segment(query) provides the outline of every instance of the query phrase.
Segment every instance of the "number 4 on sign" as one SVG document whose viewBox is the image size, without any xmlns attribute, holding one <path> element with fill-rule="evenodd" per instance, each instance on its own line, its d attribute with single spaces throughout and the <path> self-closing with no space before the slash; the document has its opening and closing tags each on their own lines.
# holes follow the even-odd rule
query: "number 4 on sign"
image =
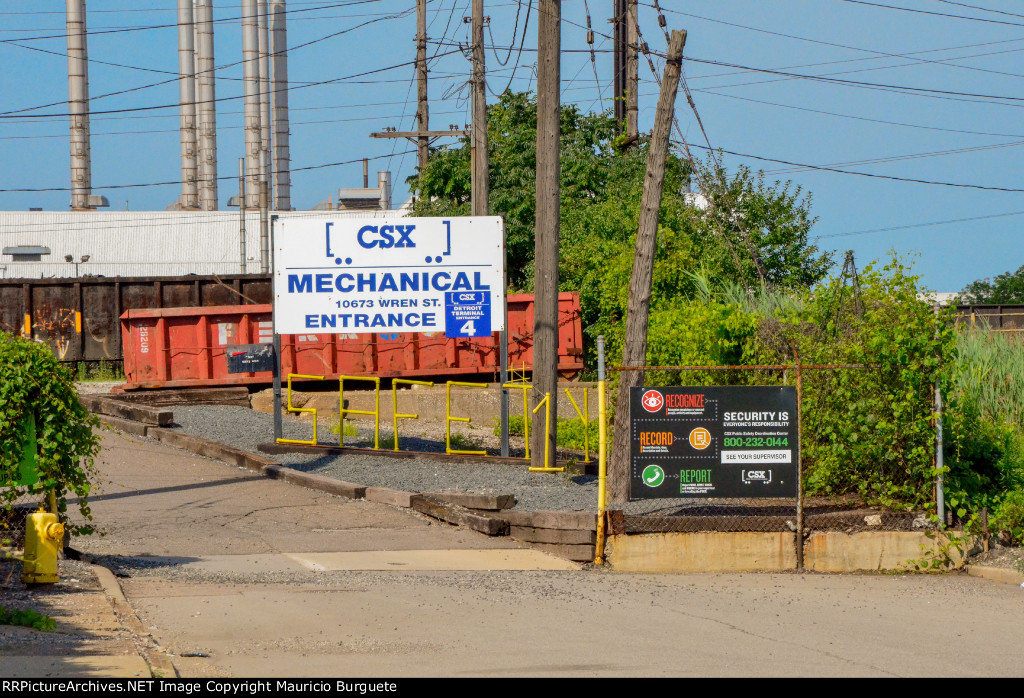
<svg viewBox="0 0 1024 698">
<path fill-rule="evenodd" d="M 476 333 L 474 322 L 476 322 L 472 320 L 465 323 L 459 330 L 460 334 L 471 336 L 475 335 Z"/>
</svg>

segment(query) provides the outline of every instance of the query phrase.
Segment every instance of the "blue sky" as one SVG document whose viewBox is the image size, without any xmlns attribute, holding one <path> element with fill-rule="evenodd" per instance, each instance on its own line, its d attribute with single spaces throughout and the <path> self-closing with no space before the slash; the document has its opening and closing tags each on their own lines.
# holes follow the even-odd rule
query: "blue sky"
<svg viewBox="0 0 1024 698">
<path fill-rule="evenodd" d="M 687 28 L 685 74 L 712 146 L 744 155 L 725 155 L 725 163 L 765 170 L 767 180 L 789 180 L 813 195 L 814 232 L 823 248 L 855 251 L 860 267 L 893 251 L 916 256 L 915 267 L 930 288 L 949 291 L 1022 265 L 1017 240 L 1024 217 L 1024 192 L 1024 178 L 1020 147 L 1024 144 L 1024 8 L 991 0 L 871 0 L 660 0 L 669 28 Z M 411 143 L 370 139 L 370 131 L 414 128 L 415 13 L 413 0 L 309 0 L 289 3 L 289 46 L 324 39 L 289 54 L 292 162 L 296 169 L 373 157 L 370 170 L 391 169 L 397 200 L 408 195 L 403 182 L 416 164 Z M 109 188 L 179 180 L 177 108 L 150 108 L 177 104 L 176 10 L 174 0 L 90 1 L 88 9 L 94 192 L 108 196 L 114 209 L 162 210 L 177 197 L 179 185 Z M 2 0 L 0 10 L 0 113 L 55 103 L 59 104 L 16 114 L 0 114 L 0 190 L 68 187 L 67 117 L 40 118 L 27 115 L 65 114 L 67 91 L 63 1 L 27 3 Z M 611 0 L 564 1 L 562 98 L 588 110 L 611 106 Z M 432 0 L 428 3 L 431 64 L 431 126 L 468 123 L 468 60 L 448 43 L 468 41 L 469 0 Z M 535 85 L 536 1 L 520 54 L 528 2 L 484 0 L 492 24 L 487 59 L 490 89 L 527 89 Z M 240 64 L 217 71 L 220 177 L 235 175 L 242 148 Z M 361 186 L 361 162 L 293 173 L 293 203 L 309 209 L 340 187 Z M 220 66 L 241 61 L 239 5 L 215 1 L 216 63 Z M 69 192 L 0 192 L 0 208 L 67 210 Z M 650 129 L 658 93 L 648 66 L 641 62 L 641 128 Z M 661 52 L 666 44 L 650 0 L 641 0 L 640 27 L 651 48 Z M 681 129 L 694 146 L 705 144 L 690 107 L 682 97 L 676 104 Z M 588 7 L 595 32 L 597 80 L 585 42 Z M 878 175 L 873 177 L 788 166 L 772 160 Z M 993 189 L 913 183 L 882 177 L 925 180 Z M 237 186 L 221 181 L 222 204 Z M 517 49 L 504 61 L 514 36 Z"/>
</svg>

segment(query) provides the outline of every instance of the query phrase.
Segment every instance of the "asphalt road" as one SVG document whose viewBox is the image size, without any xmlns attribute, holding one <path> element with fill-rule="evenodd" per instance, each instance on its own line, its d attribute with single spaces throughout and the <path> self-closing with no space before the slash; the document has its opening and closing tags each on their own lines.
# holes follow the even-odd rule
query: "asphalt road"
<svg viewBox="0 0 1024 698">
<path fill-rule="evenodd" d="M 836 575 L 802 574 L 629 575 L 591 568 L 565 569 L 564 563 L 498 539 L 436 523 L 409 511 L 322 495 L 154 443 L 108 434 L 98 466 L 105 478 L 92 507 L 104 535 L 74 542 L 116 570 L 132 606 L 184 676 L 810 676 L 1024 676 L 1023 588 L 959 575 Z M 480 571 L 479 560 L 489 560 L 490 571 Z"/>
</svg>

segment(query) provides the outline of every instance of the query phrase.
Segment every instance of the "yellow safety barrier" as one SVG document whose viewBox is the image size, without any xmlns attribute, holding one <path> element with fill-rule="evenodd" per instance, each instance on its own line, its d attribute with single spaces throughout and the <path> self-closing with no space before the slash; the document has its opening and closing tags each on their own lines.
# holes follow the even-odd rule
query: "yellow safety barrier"
<svg viewBox="0 0 1024 698">
<path fill-rule="evenodd" d="M 451 417 L 451 388 L 455 386 L 479 388 L 488 388 L 487 384 L 452 381 L 448 381 L 446 391 L 446 454 L 474 455 L 486 455 L 486 451 L 481 451 L 453 450 L 451 447 L 451 437 L 450 426 L 453 421 L 469 423 L 472 419 L 469 417 Z"/>
<path fill-rule="evenodd" d="M 565 391 L 573 407 L 583 422 L 584 432 L 584 439 L 585 453 L 584 462 L 590 463 L 589 452 L 589 410 L 588 389 L 583 387 L 583 396 L 584 408 L 582 412 L 566 387 Z"/>
<path fill-rule="evenodd" d="M 299 413 L 307 412 L 312 413 L 313 433 L 313 440 L 302 440 L 278 438 L 275 442 L 282 444 L 317 445 L 318 441 L 317 436 L 317 412 L 316 408 L 301 408 L 292 406 L 292 382 L 294 378 L 313 380 L 324 380 L 324 376 L 318 376 L 289 373 L 287 377 L 287 411 Z"/>
<path fill-rule="evenodd" d="M 394 451 L 399 451 L 398 432 L 398 418 L 409 418 L 418 419 L 418 414 L 399 414 L 397 410 L 397 384 L 415 385 L 434 386 L 433 382 L 402 379 L 392 379 L 393 417 L 393 431 Z"/>
<path fill-rule="evenodd" d="M 380 377 L 356 376 L 349 376 L 343 375 L 339 377 L 339 446 L 344 446 L 344 419 L 346 414 L 350 414 L 371 415 L 375 417 L 374 450 L 379 450 L 379 405 Z M 375 411 L 348 409 L 344 407 L 344 380 L 356 380 L 372 382 L 375 384 Z"/>
<path fill-rule="evenodd" d="M 501 386 L 508 389 L 518 389 L 523 390 L 523 407 L 525 447 L 525 459 L 529 461 L 530 457 L 529 445 L 530 441 L 529 431 L 530 427 L 530 412 L 528 406 L 528 391 L 532 389 L 532 385 L 521 382 L 512 381 Z"/>
<path fill-rule="evenodd" d="M 540 468 L 530 467 L 529 470 L 533 472 L 563 472 L 565 467 L 550 467 L 550 445 L 551 409 L 550 405 L 551 393 L 545 393 L 545 398 L 539 402 L 533 410 L 534 415 L 542 406 L 546 407 L 545 422 L 545 432 L 544 467 Z"/>
</svg>

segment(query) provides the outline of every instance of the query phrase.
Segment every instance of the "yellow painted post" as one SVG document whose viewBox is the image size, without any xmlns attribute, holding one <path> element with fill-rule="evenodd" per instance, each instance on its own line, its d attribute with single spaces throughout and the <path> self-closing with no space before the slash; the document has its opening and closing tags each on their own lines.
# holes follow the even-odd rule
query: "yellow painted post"
<svg viewBox="0 0 1024 698">
<path fill-rule="evenodd" d="M 339 446 L 344 447 L 344 420 L 345 414 L 352 414 L 371 415 L 375 417 L 374 450 L 379 450 L 379 405 L 380 377 L 356 376 L 341 375 L 339 378 Z M 373 382 L 375 386 L 375 411 L 348 409 L 344 408 L 344 389 L 343 385 L 345 380 L 359 380 Z"/>
<path fill-rule="evenodd" d="M 519 389 L 523 391 L 523 401 L 524 409 L 523 414 L 524 420 L 525 454 L 524 459 L 530 460 L 529 445 L 530 440 L 529 436 L 530 412 L 528 406 L 528 391 L 532 389 L 532 385 L 521 382 L 516 382 L 504 383 L 502 387 L 510 389 Z"/>
<path fill-rule="evenodd" d="M 563 472 L 564 468 L 550 467 L 550 446 L 549 441 L 551 421 L 551 409 L 550 405 L 551 393 L 545 393 L 545 398 L 541 400 L 533 410 L 534 415 L 542 406 L 546 407 L 545 414 L 545 437 L 544 468 L 529 467 L 530 472 Z"/>
<path fill-rule="evenodd" d="M 393 431 L 394 451 L 399 451 L 398 434 L 398 418 L 409 418 L 418 419 L 418 414 L 399 414 L 397 410 L 397 384 L 433 386 L 433 382 L 402 379 L 392 379 L 392 386 L 393 408 Z"/>
<path fill-rule="evenodd" d="M 276 443 L 285 444 L 318 445 L 317 430 L 317 412 L 316 408 L 300 408 L 292 406 L 292 384 L 293 378 L 307 379 L 312 380 L 324 380 L 324 376 L 318 376 L 289 373 L 287 377 L 287 411 L 300 413 L 307 412 L 312 413 L 313 431 L 313 438 L 311 441 L 280 438 L 276 439 Z"/>
<path fill-rule="evenodd" d="M 583 387 L 583 392 L 584 410 L 581 410 L 573 398 L 568 388 L 566 388 L 565 392 L 576 412 L 583 422 L 584 432 L 585 455 L 584 462 L 591 462 L 589 456 L 589 415 L 588 390 Z"/>
<path fill-rule="evenodd" d="M 453 421 L 469 423 L 472 419 L 469 417 L 451 417 L 451 387 L 456 386 L 478 388 L 488 388 L 487 384 L 452 381 L 448 381 L 446 389 L 446 454 L 473 455 L 486 455 L 486 451 L 453 450 L 451 447 L 451 441 L 450 426 Z"/>
</svg>

